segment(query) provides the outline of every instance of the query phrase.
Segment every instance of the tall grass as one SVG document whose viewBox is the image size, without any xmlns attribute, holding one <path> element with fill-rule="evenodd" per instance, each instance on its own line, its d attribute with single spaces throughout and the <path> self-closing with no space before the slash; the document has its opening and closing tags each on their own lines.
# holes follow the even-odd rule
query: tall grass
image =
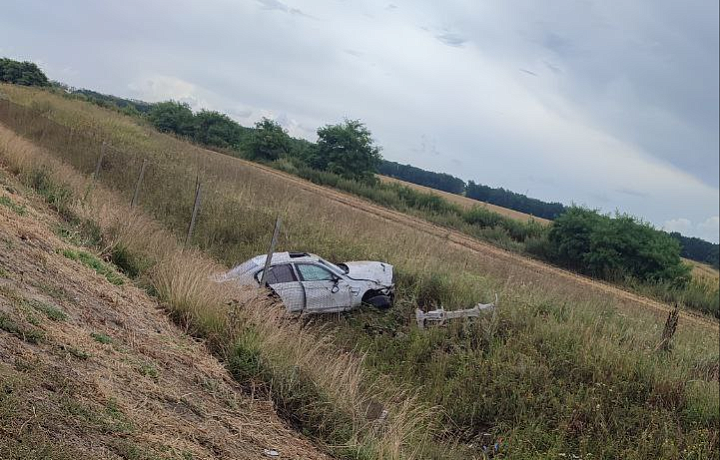
<svg viewBox="0 0 720 460">
<path fill-rule="evenodd" d="M 311 331 L 298 322 L 285 316 L 284 309 L 268 297 L 265 291 L 239 289 L 227 284 L 219 285 L 210 279 L 223 268 L 196 250 L 183 250 L 175 237 L 151 218 L 129 207 L 113 193 L 96 184 L 90 197 L 83 200 L 90 181 L 43 151 L 0 126 L 0 159 L 29 186 L 43 186 L 36 189 L 51 206 L 72 222 L 94 222 L 102 233 L 98 248 L 114 258 L 123 253 L 121 267 L 143 267 L 136 270 L 137 282 L 149 288 L 168 308 L 169 313 L 187 332 L 205 339 L 210 349 L 226 361 L 228 368 L 238 381 L 256 394 L 263 393 L 275 402 L 278 412 L 303 432 L 317 440 L 333 453 L 344 458 L 414 458 L 427 444 L 436 419 L 428 406 L 418 401 L 409 392 L 367 374 L 362 365 L 363 354 L 347 352 L 338 354 L 331 331 Z M 382 421 L 367 412 L 372 404 L 389 409 Z"/>
<path fill-rule="evenodd" d="M 151 163 L 140 203 L 177 236 L 187 228 L 196 174 L 203 178 L 203 201 L 193 246 L 227 266 L 264 251 L 274 218 L 280 213 L 285 223 L 279 249 L 308 250 L 335 260 L 380 259 L 395 264 L 399 291 L 396 306 L 384 315 L 371 310 L 319 319 L 304 330 L 292 322 L 287 336 L 274 339 L 280 344 L 304 331 L 317 338 L 332 329 L 335 339 L 323 345 L 332 356 L 363 355 L 356 368 L 389 384 L 368 385 L 373 398 L 383 387 L 408 389 L 413 396 L 382 406 L 441 406 L 442 429 L 434 433 L 433 440 L 473 447 L 480 456 L 483 444 L 499 442 L 502 455 L 519 458 L 587 455 L 609 458 L 717 458 L 718 424 L 717 364 L 717 325 L 682 317 L 671 352 L 655 353 L 664 320 L 662 314 L 641 307 L 628 298 L 530 265 L 513 265 L 513 259 L 469 251 L 442 237 L 328 199 L 236 159 L 197 148 L 142 128 L 114 114 L 42 93 L 12 88 L 12 97 L 29 105 L 36 99 L 50 104 L 48 115 L 73 127 L 90 125 L 119 149 L 113 160 L 104 166 L 98 179 L 128 203 L 140 161 L 146 155 Z M 354 414 L 363 413 L 363 403 L 349 409 L 333 399 L 335 392 L 308 384 L 318 364 L 304 364 L 309 371 L 296 374 L 282 360 L 257 358 L 259 337 L 265 336 L 261 325 L 244 328 L 246 342 L 234 342 L 208 330 L 202 332 L 227 350 L 236 351 L 235 375 L 272 394 L 310 394 L 339 426 L 352 426 L 364 433 L 375 432 Z M 495 316 L 425 331 L 413 327 L 413 310 L 418 306 L 467 307 L 498 292 L 501 300 Z M 42 142 L 54 155 L 87 174 L 93 170 L 100 143 L 81 149 L 46 130 Z M 406 456 L 414 453 L 407 439 L 423 439 L 420 428 L 407 427 L 397 442 Z M 39 126 L 24 127 L 18 122 L 19 129 L 39 141 L 43 133 Z M 155 287 L 169 297 L 183 291 L 167 283 Z M 348 378 L 337 378 L 339 391 L 354 394 Z M 332 439 L 340 433 L 320 423 L 321 435 Z M 153 245 L 137 246 L 137 254 L 152 253 Z M 418 419 L 411 410 L 396 421 Z M 309 405 L 289 403 L 304 415 Z M 356 444 L 352 454 L 360 458 L 365 449 Z M 229 320 L 221 316 L 207 322 L 217 325 Z M 417 453 L 421 458 L 434 456 L 427 448 Z M 379 446 L 371 456 L 394 449 Z M 202 310 L 183 317 L 205 316 Z M 331 374 L 351 365 L 339 364 Z M 274 382 L 272 375 L 286 376 Z"/>
</svg>

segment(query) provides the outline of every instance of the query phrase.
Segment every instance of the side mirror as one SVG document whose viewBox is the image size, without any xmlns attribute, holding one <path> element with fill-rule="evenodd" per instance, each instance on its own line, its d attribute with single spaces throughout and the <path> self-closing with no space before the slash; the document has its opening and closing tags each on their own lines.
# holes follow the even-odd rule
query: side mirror
<svg viewBox="0 0 720 460">
<path fill-rule="evenodd" d="M 331 293 L 337 293 L 339 290 L 339 283 L 340 279 L 339 277 L 335 277 L 333 281 L 333 286 L 331 289 Z"/>
</svg>

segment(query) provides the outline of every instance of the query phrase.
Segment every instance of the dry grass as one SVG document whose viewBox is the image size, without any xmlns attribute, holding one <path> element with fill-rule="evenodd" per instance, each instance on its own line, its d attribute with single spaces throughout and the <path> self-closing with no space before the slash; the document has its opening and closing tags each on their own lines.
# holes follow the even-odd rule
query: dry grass
<svg viewBox="0 0 720 460">
<path fill-rule="evenodd" d="M 353 362 L 372 374 L 385 374 L 390 381 L 413 387 L 424 404 L 441 406 L 449 418 L 447 425 L 452 442 L 474 442 L 476 434 L 488 431 L 512 445 L 514 456 L 534 456 L 592 452 L 598 456 L 634 458 L 678 458 L 684 451 L 710 457 L 718 438 L 718 381 L 697 375 L 713 376 L 718 357 L 718 323 L 681 312 L 671 354 L 654 354 L 669 307 L 485 245 L 468 237 L 265 168 L 192 146 L 136 125 L 115 114 L 43 93 L 10 88 L 11 96 L 30 105 L 34 99 L 50 105 L 51 116 L 74 127 L 92 126 L 127 152 L 101 172 L 101 180 L 128 196 L 140 152 L 150 158 L 149 179 L 141 199 L 149 211 L 179 235 L 186 228 L 195 176 L 202 175 L 204 200 L 194 244 L 227 266 L 264 251 L 276 214 L 286 222 L 279 248 L 321 253 L 332 260 L 381 259 L 396 265 L 400 294 L 396 308 L 384 316 L 371 312 L 318 320 L 334 330 L 342 346 L 338 352 L 331 341 L 323 345 L 337 357 L 344 351 L 360 350 L 366 357 Z M 412 328 L 411 314 L 416 305 L 458 307 L 489 299 L 495 291 L 500 294 L 500 307 L 495 321 L 485 321 L 422 333 Z M 328 394 L 353 393 L 353 367 L 341 360 L 323 378 L 338 383 Z M 50 145 L 53 154 L 87 172 L 92 169 L 96 152 L 67 151 Z M 407 437 L 394 435 L 395 441 L 385 440 L 377 451 L 397 451 L 393 446 L 408 446 Z M 404 436 L 423 438 L 411 427 L 402 429 L 401 419 L 413 421 L 412 410 L 395 422 Z M 287 367 L 277 358 L 273 369 L 282 374 Z M 347 406 L 352 413 L 367 402 Z"/>
<path fill-rule="evenodd" d="M 692 276 L 700 281 L 716 286 L 720 281 L 720 271 L 709 265 L 699 262 L 685 259 L 685 262 L 691 264 L 693 269 L 692 272 Z"/>
<path fill-rule="evenodd" d="M 328 457 L 288 428 L 276 415 L 270 401 L 247 397 L 203 344 L 176 329 L 154 300 L 128 283 L 118 287 L 89 269 L 70 263 L 60 252 L 73 245 L 57 237 L 52 230 L 63 223 L 39 197 L 8 176 L 0 164 L 0 196 L 9 196 L 26 207 L 28 215 L 19 217 L 0 207 L 0 265 L 7 275 L 0 284 L 0 317 L 10 319 L 15 328 L 26 333 L 12 334 L 0 330 L 0 459 L 108 459 L 159 460 L 182 459 L 258 459 L 265 448 L 277 448 L 284 458 L 324 460 Z"/>
<path fill-rule="evenodd" d="M 333 410 L 347 414 L 352 424 L 347 442 L 330 447 L 340 452 L 369 452 L 376 458 L 413 458 L 422 441 L 428 439 L 433 420 L 430 409 L 402 391 L 393 390 L 393 386 L 365 376 L 361 356 L 348 352 L 338 354 L 330 331 L 317 332 L 302 328 L 301 323 L 285 318 L 284 309 L 268 299 L 265 292 L 239 290 L 227 284 L 218 285 L 210 279 L 223 268 L 196 250 L 182 250 L 175 237 L 141 212 L 131 209 L 113 193 L 96 184 L 86 200 L 70 203 L 74 215 L 98 223 L 103 232 L 105 247 L 103 252 L 111 254 L 117 246 L 132 254 L 144 257 L 152 268 L 144 275 L 160 299 L 167 305 L 172 316 L 191 333 L 206 338 L 210 347 L 226 358 L 232 355 L 236 342 L 247 339 L 242 335 L 249 328 L 253 329 L 252 346 L 259 351 L 276 376 L 293 369 L 300 369 L 328 396 Z M 0 154 L 4 163 L 29 184 L 37 171 L 46 171 L 48 182 L 69 188 L 75 197 L 82 196 L 90 184 L 87 179 L 45 152 L 0 126 Z M 367 417 L 367 406 L 377 404 L 389 408 L 387 417 L 379 427 L 377 421 Z"/>
</svg>

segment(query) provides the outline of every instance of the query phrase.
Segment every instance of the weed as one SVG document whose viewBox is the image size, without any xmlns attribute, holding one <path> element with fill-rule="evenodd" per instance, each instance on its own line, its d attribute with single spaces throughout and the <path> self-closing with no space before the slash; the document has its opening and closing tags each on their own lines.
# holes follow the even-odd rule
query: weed
<svg viewBox="0 0 720 460">
<path fill-rule="evenodd" d="M 68 317 L 66 313 L 56 306 L 51 304 L 34 299 L 31 299 L 26 302 L 28 306 L 29 306 L 38 311 L 43 313 L 46 317 L 54 321 L 65 321 Z"/>
<path fill-rule="evenodd" d="M 113 341 L 111 337 L 103 333 L 90 333 L 91 337 L 96 341 L 103 344 L 109 344 Z"/>
<path fill-rule="evenodd" d="M 40 343 L 44 338 L 44 334 L 41 330 L 35 329 L 28 329 L 19 325 L 8 315 L 6 313 L 0 312 L 0 329 L 16 336 L 29 343 L 36 344 Z"/>
<path fill-rule="evenodd" d="M 81 360 L 85 360 L 89 359 L 90 355 L 86 352 L 77 348 L 70 346 L 65 346 L 64 349 L 72 356 L 77 359 Z"/>
<path fill-rule="evenodd" d="M 150 363 L 144 363 L 139 367 L 139 371 L 141 375 L 152 378 L 152 379 L 157 381 L 159 376 L 159 372 L 157 368 L 154 364 Z"/>
<path fill-rule="evenodd" d="M 0 196 L 0 205 L 3 205 L 9 208 L 17 214 L 21 216 L 25 216 L 27 214 L 27 210 L 25 206 L 22 206 L 15 203 L 7 196 Z"/>
<path fill-rule="evenodd" d="M 66 301 L 71 299 L 69 293 L 61 286 L 56 286 L 50 283 L 44 281 L 40 281 L 33 285 L 43 293 L 48 296 L 54 299 L 59 300 L 64 300 Z"/>
<path fill-rule="evenodd" d="M 105 277 L 110 284 L 119 285 L 124 285 L 124 279 L 107 264 L 103 262 L 95 256 L 89 253 L 82 251 L 77 251 L 70 249 L 63 249 L 61 252 L 64 256 L 74 261 L 78 261 L 87 267 L 92 269 L 97 273 Z"/>
</svg>

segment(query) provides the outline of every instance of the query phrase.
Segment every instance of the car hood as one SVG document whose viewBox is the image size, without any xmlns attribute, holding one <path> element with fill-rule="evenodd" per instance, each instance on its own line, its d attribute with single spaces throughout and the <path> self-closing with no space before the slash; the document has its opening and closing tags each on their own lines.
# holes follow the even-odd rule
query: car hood
<svg viewBox="0 0 720 460">
<path fill-rule="evenodd" d="M 393 283 L 393 266 L 385 263 L 372 261 L 357 261 L 353 262 L 347 262 L 343 264 L 348 267 L 348 276 L 357 280 L 362 280 L 373 281 L 385 286 L 391 286 Z"/>
</svg>

